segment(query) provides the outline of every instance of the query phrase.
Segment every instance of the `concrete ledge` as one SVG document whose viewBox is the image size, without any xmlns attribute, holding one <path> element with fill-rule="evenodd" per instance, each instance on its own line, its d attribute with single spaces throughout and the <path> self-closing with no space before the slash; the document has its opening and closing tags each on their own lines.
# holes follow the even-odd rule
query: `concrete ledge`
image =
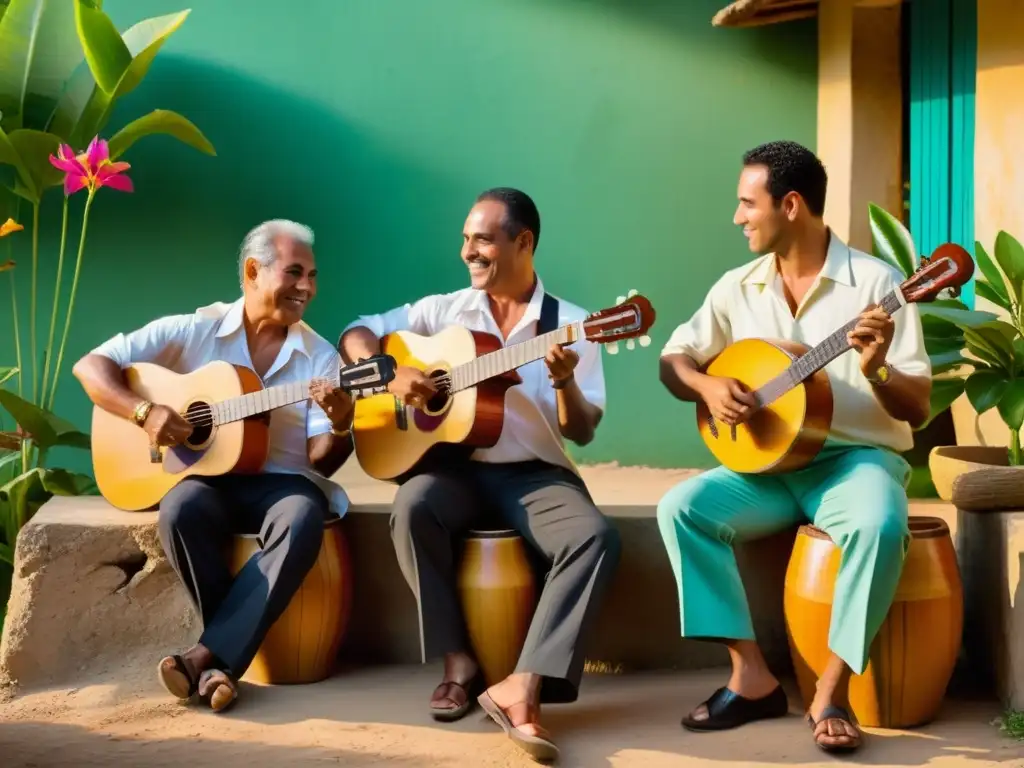
<svg viewBox="0 0 1024 768">
<path fill-rule="evenodd" d="M 0 649 L 0 677 L 29 687 L 71 681 L 87 667 L 116 665 L 129 656 L 153 660 L 195 640 L 200 630 L 195 614 L 162 553 L 156 534 L 156 512 L 126 513 L 113 509 L 103 499 L 55 497 L 24 528 L 19 539 L 11 602 Z M 656 524 L 656 503 L 669 488 L 698 471 L 607 467 L 587 467 L 582 471 L 597 504 L 622 533 L 623 555 L 588 649 L 588 658 L 603 665 L 631 670 L 704 668 L 728 663 L 722 646 L 680 639 L 677 590 Z M 355 574 L 353 616 L 341 656 L 355 663 L 418 663 L 419 637 L 415 602 L 399 571 L 390 539 L 389 514 L 395 486 L 374 481 L 346 466 L 338 475 L 354 503 L 345 522 Z M 782 674 L 790 670 L 782 607 L 784 577 L 795 529 L 737 548 L 737 557 L 747 590 L 756 631 L 770 663 Z M 944 517 L 955 533 L 957 520 L 952 506 L 940 502 L 914 503 L 912 513 Z"/>
</svg>

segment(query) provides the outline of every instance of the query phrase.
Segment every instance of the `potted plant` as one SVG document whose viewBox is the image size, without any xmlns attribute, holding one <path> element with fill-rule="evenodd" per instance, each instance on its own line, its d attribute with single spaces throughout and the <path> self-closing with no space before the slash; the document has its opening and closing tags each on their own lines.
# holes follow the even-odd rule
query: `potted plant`
<svg viewBox="0 0 1024 768">
<path fill-rule="evenodd" d="M 964 394 L 964 380 L 953 372 L 965 362 L 962 353 L 966 343 L 962 329 L 948 318 L 955 316 L 980 321 L 994 319 L 995 315 L 973 312 L 958 298 L 945 297 L 918 306 L 921 313 L 925 347 L 931 361 L 933 378 L 930 411 L 927 421 L 916 429 L 915 446 L 904 455 L 912 466 L 912 477 L 907 493 L 913 498 L 934 497 L 937 492 L 930 475 L 929 460 L 932 448 L 955 442 L 955 414 L 951 414 L 951 407 Z M 869 204 L 869 218 L 872 235 L 872 254 L 888 263 L 908 279 L 920 266 L 920 258 L 911 234 L 899 219 L 875 204 Z M 936 308 L 946 313 L 935 313 Z"/>
<path fill-rule="evenodd" d="M 977 295 L 997 308 L 999 312 L 946 313 L 937 309 L 939 318 L 956 326 L 963 332 L 964 342 L 960 362 L 946 374 L 946 379 L 961 386 L 971 407 L 979 417 L 991 411 L 997 414 L 1005 430 L 1005 445 L 972 445 L 938 446 L 932 449 L 929 462 L 936 487 L 941 497 L 963 509 L 985 510 L 1018 508 L 1024 504 L 1024 474 L 1019 470 L 1024 463 L 1020 435 L 1024 419 L 1024 308 L 1021 300 L 1024 287 L 1024 246 L 1008 232 L 1001 231 L 996 235 L 993 260 L 979 241 L 974 247 L 980 273 L 975 282 Z"/>
</svg>

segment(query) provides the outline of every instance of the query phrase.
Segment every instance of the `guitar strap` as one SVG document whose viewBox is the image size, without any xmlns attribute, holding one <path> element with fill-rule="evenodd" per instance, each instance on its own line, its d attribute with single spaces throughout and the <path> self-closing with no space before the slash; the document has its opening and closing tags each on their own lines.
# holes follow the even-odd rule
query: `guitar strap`
<svg viewBox="0 0 1024 768">
<path fill-rule="evenodd" d="M 539 336 L 555 330 L 558 326 L 558 299 L 549 293 L 545 293 L 542 303 L 537 329 L 537 335 Z"/>
</svg>

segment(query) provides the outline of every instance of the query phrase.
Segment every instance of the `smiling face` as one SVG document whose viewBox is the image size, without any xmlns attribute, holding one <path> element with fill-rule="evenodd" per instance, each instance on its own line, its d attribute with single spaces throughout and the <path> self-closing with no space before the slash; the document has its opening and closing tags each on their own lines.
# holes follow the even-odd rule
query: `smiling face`
<svg viewBox="0 0 1024 768">
<path fill-rule="evenodd" d="M 533 270 L 529 260 L 533 250 L 533 233 L 526 230 L 511 238 L 503 226 L 507 210 L 503 202 L 491 200 L 484 200 L 474 205 L 464 224 L 461 257 L 468 268 L 472 287 L 490 292 L 501 291 L 502 287 L 513 280 L 526 268 Z"/>
<path fill-rule="evenodd" d="M 288 326 L 301 320 L 308 305 L 316 294 L 316 280 L 317 272 L 314 255 L 310 247 L 289 237 L 280 236 L 275 239 L 276 258 L 269 266 L 262 266 L 254 259 L 246 259 L 246 290 L 268 320 Z"/>
<path fill-rule="evenodd" d="M 768 188 L 768 169 L 762 165 L 750 165 L 743 168 L 739 180 L 737 194 L 739 201 L 733 220 L 735 224 L 741 225 L 751 251 L 761 255 L 775 252 L 784 241 L 790 225 L 795 219 L 799 197 L 791 193 L 776 204 Z"/>
</svg>

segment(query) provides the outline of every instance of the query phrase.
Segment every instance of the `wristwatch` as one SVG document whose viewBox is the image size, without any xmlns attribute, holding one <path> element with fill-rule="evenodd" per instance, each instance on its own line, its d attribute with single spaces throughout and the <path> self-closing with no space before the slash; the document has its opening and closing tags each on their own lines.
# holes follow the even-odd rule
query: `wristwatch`
<svg viewBox="0 0 1024 768">
<path fill-rule="evenodd" d="M 149 401 L 143 401 L 137 405 L 133 411 L 132 419 L 137 426 L 143 427 L 154 404 Z"/>
<path fill-rule="evenodd" d="M 884 386 L 890 381 L 893 371 L 892 367 L 888 362 L 884 362 L 874 375 L 867 377 L 870 383 L 880 386 Z"/>
</svg>

